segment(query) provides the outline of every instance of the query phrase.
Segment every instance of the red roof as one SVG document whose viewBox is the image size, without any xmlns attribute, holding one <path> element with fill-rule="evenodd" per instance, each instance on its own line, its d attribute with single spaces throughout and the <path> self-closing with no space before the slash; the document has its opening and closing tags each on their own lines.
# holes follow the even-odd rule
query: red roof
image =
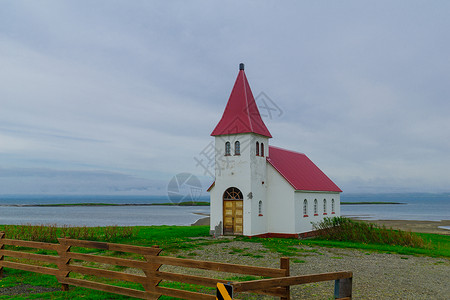
<svg viewBox="0 0 450 300">
<path fill-rule="evenodd" d="M 209 187 L 206 191 L 208 192 L 214 187 L 215 183 L 215 180 Z"/>
<path fill-rule="evenodd" d="M 290 183 L 295 190 L 314 191 L 343 192 L 342 190 L 317 167 L 305 154 L 291 151 L 276 147 L 269 146 L 269 157 L 267 157 L 267 161 Z"/>
<path fill-rule="evenodd" d="M 227 104 L 221 119 L 211 134 L 212 136 L 252 132 L 258 134 L 271 138 L 272 137 L 265 125 L 261 117 L 248 82 L 244 70 L 243 64 L 241 63 L 239 72 Z"/>
</svg>

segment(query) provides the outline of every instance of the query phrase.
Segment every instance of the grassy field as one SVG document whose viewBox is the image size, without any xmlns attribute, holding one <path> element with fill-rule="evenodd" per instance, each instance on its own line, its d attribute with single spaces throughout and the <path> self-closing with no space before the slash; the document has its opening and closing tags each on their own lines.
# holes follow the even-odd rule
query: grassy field
<svg viewBox="0 0 450 300">
<path fill-rule="evenodd" d="M 209 226 L 152 226 L 127 228 L 117 227 L 100 227 L 90 228 L 80 227 L 72 231 L 79 234 L 78 238 L 86 237 L 87 239 L 145 246 L 159 245 L 163 250 L 163 255 L 183 257 L 190 257 L 194 250 L 208 245 L 231 243 L 242 241 L 260 244 L 270 252 L 276 252 L 283 256 L 296 257 L 304 250 L 295 246 L 304 245 L 312 247 L 311 251 L 319 251 L 320 247 L 343 248 L 348 248 L 391 253 L 396 253 L 404 255 L 416 255 L 446 258 L 450 259 L 450 236 L 431 234 L 416 234 L 424 240 L 424 247 L 414 247 L 373 243 L 368 243 L 328 240 L 318 238 L 304 240 L 271 238 L 265 239 L 259 238 L 237 237 L 232 240 L 228 239 L 212 239 L 209 235 Z M 23 295 L 0 295 L 0 299 L 130 299 L 129 297 L 119 296 L 82 288 L 71 287 L 69 292 L 54 291 L 60 287 L 55 277 L 5 268 L 6 277 L 1 282 L 0 290 L 13 288 L 19 286 L 25 287 L 31 290 L 36 289 L 40 293 Z M 0 227 L 0 231 L 5 231 L 7 236 L 17 238 L 38 240 L 43 237 L 47 237 L 46 229 L 59 236 L 67 235 L 68 228 L 61 228 L 54 226 L 15 226 L 4 225 Z M 190 285 L 184 285 L 183 289 L 194 290 L 210 290 L 212 289 Z M 116 284 L 128 287 L 139 288 L 132 284 L 120 282 Z M 164 283 L 165 286 L 177 288 L 180 284 L 175 283 Z M 34 230 L 34 235 L 22 236 L 20 235 Z M 239 263 L 239 253 L 236 249 L 236 263 Z M 175 299 L 168 297 L 163 297 L 160 299 Z"/>
</svg>

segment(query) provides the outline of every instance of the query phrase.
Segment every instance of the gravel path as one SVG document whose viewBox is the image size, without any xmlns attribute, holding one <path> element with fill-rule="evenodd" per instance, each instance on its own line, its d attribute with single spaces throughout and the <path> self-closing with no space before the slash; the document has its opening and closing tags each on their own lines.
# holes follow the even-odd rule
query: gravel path
<svg viewBox="0 0 450 300">
<path fill-rule="evenodd" d="M 353 271 L 353 299 L 450 299 L 450 260 L 441 258 L 419 257 L 407 255 L 390 254 L 347 249 L 299 246 L 299 255 L 291 258 L 291 275 L 301 275 L 340 271 Z M 279 268 L 279 260 L 281 256 L 277 253 L 269 252 L 261 244 L 235 241 L 231 243 L 210 245 L 200 250 L 190 251 L 191 256 L 195 253 L 194 259 L 226 262 Z M 292 299 L 332 299 L 334 291 L 334 282 L 323 282 L 291 287 Z M 164 266 L 165 270 L 182 272 L 181 268 Z M 243 299 L 273 299 L 269 297 L 250 297 L 238 296 Z M 210 276 L 214 273 L 199 270 L 196 274 Z M 260 258 L 249 256 L 249 254 L 263 256 Z"/>
</svg>

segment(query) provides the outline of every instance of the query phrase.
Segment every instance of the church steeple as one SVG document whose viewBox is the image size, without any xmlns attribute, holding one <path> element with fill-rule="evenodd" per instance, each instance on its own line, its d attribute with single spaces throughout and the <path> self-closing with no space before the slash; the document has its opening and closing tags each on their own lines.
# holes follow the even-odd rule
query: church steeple
<svg viewBox="0 0 450 300">
<path fill-rule="evenodd" d="M 244 71 L 244 65 L 242 62 L 239 66 L 239 72 L 227 104 L 221 119 L 211 134 L 213 136 L 243 133 L 255 133 L 270 138 L 272 137 L 261 117 Z"/>
</svg>

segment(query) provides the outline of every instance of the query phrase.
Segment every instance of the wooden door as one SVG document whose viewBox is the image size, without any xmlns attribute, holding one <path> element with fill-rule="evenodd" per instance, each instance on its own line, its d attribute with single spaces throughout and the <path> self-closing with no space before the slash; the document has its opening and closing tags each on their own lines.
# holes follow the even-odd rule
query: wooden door
<svg viewBox="0 0 450 300">
<path fill-rule="evenodd" d="M 224 234 L 230 234 L 228 235 L 239 234 L 243 234 L 243 200 L 224 200 L 223 214 L 224 226 Z"/>
</svg>

